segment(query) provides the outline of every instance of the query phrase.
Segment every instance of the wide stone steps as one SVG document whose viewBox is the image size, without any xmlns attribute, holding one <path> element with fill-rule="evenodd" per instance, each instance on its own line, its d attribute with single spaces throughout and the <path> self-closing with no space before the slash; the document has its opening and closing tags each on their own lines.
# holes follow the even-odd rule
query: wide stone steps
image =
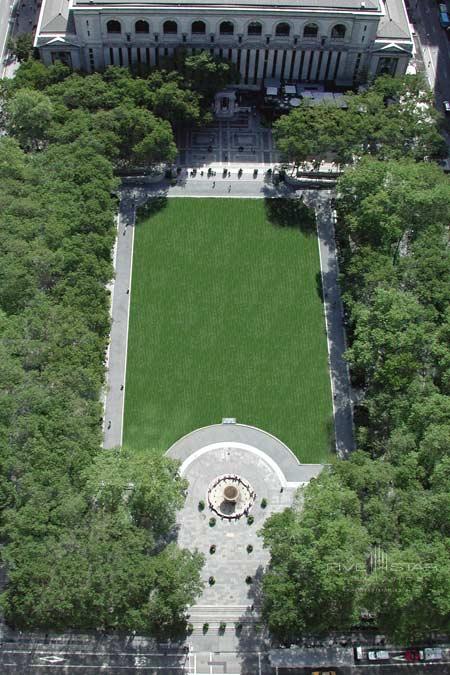
<svg viewBox="0 0 450 675">
<path fill-rule="evenodd" d="M 256 623 L 260 621 L 259 613 L 257 608 L 252 609 L 247 605 L 233 605 L 221 606 L 197 605 L 190 608 L 188 613 L 191 617 L 187 620 L 194 625 L 206 623 L 213 624 L 224 622 L 247 623 Z"/>
</svg>

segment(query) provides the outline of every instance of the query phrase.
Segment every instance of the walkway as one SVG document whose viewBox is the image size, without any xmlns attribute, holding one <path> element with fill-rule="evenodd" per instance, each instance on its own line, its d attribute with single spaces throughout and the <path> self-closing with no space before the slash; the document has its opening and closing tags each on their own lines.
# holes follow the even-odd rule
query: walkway
<svg viewBox="0 0 450 675">
<path fill-rule="evenodd" d="M 303 194 L 306 203 L 316 209 L 318 228 L 319 248 L 321 260 L 325 316 L 326 320 L 335 423 L 336 448 L 340 457 L 344 456 L 354 448 L 350 383 L 347 363 L 343 357 L 346 346 L 343 324 L 343 311 L 338 283 L 338 268 L 334 235 L 333 216 L 330 204 L 331 192 L 327 190 L 296 190 L 284 184 L 276 187 L 271 183 L 266 183 L 261 172 L 255 180 L 252 171 L 248 166 L 240 180 L 237 176 L 237 169 L 233 166 L 232 177 L 225 179 L 220 178 L 217 170 L 216 187 L 212 187 L 214 180 L 205 176 L 185 177 L 172 187 L 167 182 L 151 185 L 135 179 L 124 184 L 121 197 L 116 257 L 116 274 L 113 292 L 111 342 L 109 353 L 105 414 L 104 447 L 109 448 L 121 445 L 123 421 L 129 305 L 131 290 L 131 269 L 134 229 L 132 221 L 134 205 L 145 201 L 151 196 L 165 194 L 169 197 L 231 197 L 248 198 L 295 197 Z"/>
<path fill-rule="evenodd" d="M 346 350 L 346 338 L 343 318 L 343 307 L 340 293 L 338 264 L 335 239 L 334 220 L 336 215 L 331 206 L 331 193 L 323 191 L 305 194 L 305 202 L 316 209 L 316 214 L 322 278 L 322 285 L 327 336 L 335 428 L 336 451 L 342 459 L 355 448 L 353 428 L 353 421 L 352 398 L 348 362 L 343 358 Z"/>
<path fill-rule="evenodd" d="M 126 197 L 121 200 L 118 221 L 117 239 L 115 250 L 115 277 L 111 285 L 112 301 L 111 315 L 112 319 L 109 348 L 107 358 L 107 386 L 105 394 L 104 425 L 104 448 L 110 448 L 122 446 L 125 382 L 128 334 L 129 312 L 134 234 L 134 200 Z"/>
</svg>

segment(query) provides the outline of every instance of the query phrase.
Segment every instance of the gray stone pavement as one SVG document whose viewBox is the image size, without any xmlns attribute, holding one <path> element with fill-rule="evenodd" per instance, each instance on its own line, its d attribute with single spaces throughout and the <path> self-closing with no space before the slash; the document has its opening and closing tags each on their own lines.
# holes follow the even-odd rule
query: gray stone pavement
<svg viewBox="0 0 450 675">
<path fill-rule="evenodd" d="M 327 191 L 305 193 L 305 202 L 315 208 L 316 214 L 322 281 L 322 285 L 332 391 L 336 450 L 341 459 L 354 449 L 355 445 L 354 439 L 352 397 L 349 368 L 344 356 L 346 348 L 346 338 L 343 317 L 343 309 L 338 278 L 339 272 L 336 248 L 334 224 L 335 214 L 331 206 L 331 193 Z"/>
<path fill-rule="evenodd" d="M 260 580 L 270 557 L 258 533 L 264 522 L 271 514 L 281 511 L 292 504 L 298 488 L 320 473 L 322 465 L 301 464 L 293 454 L 280 440 L 264 431 L 247 425 L 223 422 L 196 430 L 179 440 L 167 451 L 167 455 L 181 462 L 180 473 L 188 479 L 189 485 L 185 503 L 177 515 L 179 546 L 202 552 L 206 560 L 201 574 L 205 589 L 195 605 L 188 610 L 194 629 L 190 639 L 211 640 L 210 649 L 224 648 L 225 641 L 232 652 L 238 650 L 242 636 L 236 632 L 236 623 L 246 625 L 246 639 L 254 652 L 257 638 L 251 625 L 260 621 Z M 248 524 L 246 516 L 233 520 L 218 517 L 208 506 L 208 488 L 217 477 L 230 474 L 239 476 L 251 485 L 257 496 L 249 511 L 255 522 Z M 219 633 L 220 622 L 226 622 L 227 641 Z M 212 636 L 203 636 L 203 626 L 207 622 Z M 215 552 L 210 554 L 211 545 L 217 546 Z M 207 582 L 212 576 L 216 582 L 212 585 Z M 261 506 L 261 499 L 267 500 L 267 506 Z M 211 517 L 215 517 L 214 526 L 209 525 Z M 251 552 L 246 551 L 249 544 L 254 548 Z M 198 509 L 202 501 L 205 509 Z M 245 582 L 251 576 L 252 583 Z"/>
<path fill-rule="evenodd" d="M 107 381 L 105 395 L 104 418 L 104 448 L 110 448 L 122 446 L 125 383 L 128 334 L 129 310 L 131 287 L 132 262 L 134 237 L 134 219 L 135 215 L 134 202 L 131 198 L 121 200 L 118 220 L 117 237 L 115 249 L 115 277 L 110 288 L 112 296 L 110 341 L 107 358 Z"/>
<path fill-rule="evenodd" d="M 177 145 L 179 149 L 178 164 L 182 166 L 203 167 L 212 164 L 220 164 L 227 166 L 234 163 L 242 165 L 250 163 L 254 166 L 263 165 L 269 166 L 275 164 L 279 158 L 274 146 L 273 138 L 270 129 L 263 126 L 257 113 L 240 112 L 230 120 L 216 120 L 206 128 L 180 130 L 177 135 Z"/>
</svg>

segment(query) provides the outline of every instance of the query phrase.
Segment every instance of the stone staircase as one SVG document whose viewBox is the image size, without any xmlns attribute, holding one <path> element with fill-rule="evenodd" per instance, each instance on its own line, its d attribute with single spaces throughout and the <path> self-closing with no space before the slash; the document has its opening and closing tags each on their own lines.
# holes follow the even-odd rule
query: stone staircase
<svg viewBox="0 0 450 675">
<path fill-rule="evenodd" d="M 223 606 L 195 605 L 189 609 L 188 613 L 190 617 L 188 620 L 194 627 L 194 632 L 201 630 L 204 623 L 208 623 L 211 629 L 218 627 L 222 621 L 228 625 L 233 624 L 254 624 L 259 623 L 260 619 L 258 608 L 251 609 L 249 605 L 229 605 Z"/>
</svg>

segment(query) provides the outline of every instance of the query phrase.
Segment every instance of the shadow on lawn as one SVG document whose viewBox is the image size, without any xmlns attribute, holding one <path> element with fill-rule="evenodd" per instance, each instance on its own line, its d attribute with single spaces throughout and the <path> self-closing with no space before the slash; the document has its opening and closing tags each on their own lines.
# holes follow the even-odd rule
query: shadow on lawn
<svg viewBox="0 0 450 675">
<path fill-rule="evenodd" d="M 146 201 L 138 206 L 136 214 L 136 223 L 138 224 L 149 217 L 157 213 L 166 208 L 168 201 L 167 197 L 167 193 L 150 196 Z"/>
<path fill-rule="evenodd" d="M 265 206 L 267 219 L 274 225 L 281 227 L 287 227 L 296 228 L 306 234 L 314 234 L 316 231 L 316 222 L 314 210 L 308 207 L 303 201 L 302 197 L 298 198 L 269 198 L 265 199 Z"/>
</svg>

